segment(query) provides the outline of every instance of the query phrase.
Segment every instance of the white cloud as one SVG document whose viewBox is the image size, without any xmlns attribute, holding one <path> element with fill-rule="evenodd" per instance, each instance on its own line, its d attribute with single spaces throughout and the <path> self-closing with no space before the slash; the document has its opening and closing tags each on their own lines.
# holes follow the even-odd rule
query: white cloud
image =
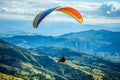
<svg viewBox="0 0 120 80">
<path fill-rule="evenodd" d="M 66 1 L 55 1 L 56 3 L 57 4 L 61 6 L 71 6 L 75 8 L 77 8 L 75 9 L 82 11 L 80 10 L 84 11 L 82 10 L 91 11 L 97 9 L 100 5 L 100 3 L 91 2 L 93 3 L 85 2 L 77 2 L 79 1 L 75 2 L 77 1 L 72 2 Z"/>
<path fill-rule="evenodd" d="M 15 14 L 0 14 L 0 18 L 3 19 L 18 20 L 32 20 L 35 19 L 31 16 L 27 15 Z"/>
<path fill-rule="evenodd" d="M 38 1 L 32 0 L 20 0 L 22 1 L 16 0 L 11 0 L 13 1 L 9 0 L 5 0 L 0 2 L 1 4 L 5 3 L 3 4 L 5 5 L 1 5 L 1 8 L 6 8 L 10 10 L 8 12 L 12 10 L 15 10 L 16 12 L 17 8 L 19 12 L 18 13 L 21 11 L 28 12 L 26 13 L 33 12 L 34 14 L 34 9 L 37 10 L 35 9 L 39 10 L 48 8 L 58 6 L 71 6 L 79 10 L 80 11 L 82 11 L 87 10 L 85 11 L 89 10 L 93 10 L 96 9 L 101 5 L 98 3 L 94 3 L 80 2 L 73 2 L 69 3 L 71 2 L 60 1 L 46 0 L 48 1 L 36 0 Z"/>
<path fill-rule="evenodd" d="M 7 10 L 6 8 L 0 8 L 0 13 L 4 13 L 8 11 Z"/>
<path fill-rule="evenodd" d="M 77 1 L 71 2 L 67 1 L 49 0 L 44 1 L 42 0 L 20 0 L 22 1 L 16 0 L 2 0 L 4 1 L 0 1 L 0 4 L 3 4 L 1 5 L 0 6 L 0 17 L 4 18 L 19 19 L 28 20 L 32 20 L 36 14 L 43 10 L 47 9 L 51 7 L 60 6 L 70 6 L 75 8 L 80 11 L 84 18 L 85 23 L 93 23 L 91 24 L 100 23 L 120 23 L 119 21 L 120 21 L 119 19 L 111 18 L 112 19 L 106 18 L 105 18 L 106 16 L 115 15 L 112 17 L 117 16 L 119 16 L 120 14 L 118 14 L 120 10 L 120 3 L 118 2 L 112 2 L 104 3 L 102 6 L 102 3 L 92 2 L 81 2 Z M 67 15 L 60 13 L 54 12 L 51 14 L 45 19 L 48 21 L 53 21 L 51 22 L 55 21 L 62 22 L 60 21 L 64 22 L 62 21 L 70 22 L 74 22 L 72 23 L 77 22 L 72 18 L 67 16 Z M 100 11 L 99 13 L 99 9 L 103 12 L 101 13 Z"/>
<path fill-rule="evenodd" d="M 120 19 L 112 19 L 106 18 L 102 18 L 98 17 L 100 18 L 85 18 L 84 23 L 87 24 L 97 24 L 102 23 L 100 24 L 107 23 L 120 23 Z"/>
<path fill-rule="evenodd" d="M 120 3 L 118 2 L 109 2 L 102 4 L 100 8 L 100 10 L 101 10 L 103 15 L 109 17 L 120 17 Z"/>
</svg>

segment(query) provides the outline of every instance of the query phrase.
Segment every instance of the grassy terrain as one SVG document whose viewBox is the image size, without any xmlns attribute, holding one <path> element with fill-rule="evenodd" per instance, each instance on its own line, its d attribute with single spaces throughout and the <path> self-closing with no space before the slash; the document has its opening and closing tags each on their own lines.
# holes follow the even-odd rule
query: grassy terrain
<svg viewBox="0 0 120 80">
<path fill-rule="evenodd" d="M 24 79 L 10 75 L 4 74 L 5 73 L 0 73 L 0 80 L 24 80 Z"/>
</svg>

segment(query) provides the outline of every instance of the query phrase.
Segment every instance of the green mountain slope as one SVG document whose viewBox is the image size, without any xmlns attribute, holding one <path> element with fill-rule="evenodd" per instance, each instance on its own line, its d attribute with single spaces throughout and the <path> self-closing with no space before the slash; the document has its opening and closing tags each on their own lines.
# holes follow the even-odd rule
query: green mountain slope
<svg viewBox="0 0 120 80">
<path fill-rule="evenodd" d="M 65 80 L 78 78 L 82 80 L 82 79 L 86 79 L 87 80 L 92 79 L 92 76 L 88 75 L 83 72 L 79 70 L 73 69 L 75 68 L 68 65 L 62 64 L 60 64 L 54 60 L 55 59 L 47 56 L 42 56 L 44 55 L 40 56 L 40 55 L 35 53 L 31 53 L 28 51 L 24 49 L 20 48 L 16 46 L 14 46 L 5 42 L 1 40 L 0 41 L 0 72 L 8 75 L 12 75 L 23 79 L 29 79 L 27 80 L 31 79 L 36 80 L 42 79 L 40 80 Z M 75 72 L 78 76 L 79 77 L 73 77 L 74 75 Z M 64 69 L 66 72 L 64 73 L 62 73 L 63 71 Z M 68 71 L 72 71 L 72 72 L 69 73 L 69 72 Z M 82 74 L 81 75 L 81 76 L 78 75 Z M 88 79 L 86 78 L 89 77 Z M 66 70 L 69 70 L 67 71 Z"/>
<path fill-rule="evenodd" d="M 68 48 L 64 48 L 46 47 L 40 47 L 36 49 L 32 49 L 28 50 L 15 46 L 12 45 L 1 40 L 0 41 L 0 73 L 5 74 L 9 76 L 10 75 L 14 76 L 14 77 L 26 80 L 111 80 L 116 79 L 114 80 L 119 80 L 120 70 L 119 65 L 120 67 L 120 64 L 111 62 L 103 59 L 101 58 L 94 57 L 94 56 L 67 49 Z M 64 63 L 58 63 L 57 58 L 64 54 L 68 55 L 67 56 L 67 61 Z"/>
<path fill-rule="evenodd" d="M 0 74 L 0 80 L 23 80 L 23 79 L 18 77 L 14 77 L 14 76 L 1 73 Z"/>
<path fill-rule="evenodd" d="M 105 79 L 109 80 L 111 78 L 112 80 L 114 75 L 114 79 L 119 80 L 120 68 L 119 69 L 120 64 L 118 63 L 114 63 L 108 60 L 106 60 L 102 58 L 96 57 L 88 54 L 77 52 L 79 51 L 72 50 L 65 48 L 48 47 L 38 47 L 40 48 L 29 49 L 34 52 L 35 52 L 48 56 L 56 57 L 60 57 L 64 55 L 68 56 L 67 57 L 67 60 L 65 64 L 70 66 L 85 73 L 86 74 L 90 75 L 96 80 L 98 79 L 96 78 L 100 78 L 100 80 Z"/>
</svg>

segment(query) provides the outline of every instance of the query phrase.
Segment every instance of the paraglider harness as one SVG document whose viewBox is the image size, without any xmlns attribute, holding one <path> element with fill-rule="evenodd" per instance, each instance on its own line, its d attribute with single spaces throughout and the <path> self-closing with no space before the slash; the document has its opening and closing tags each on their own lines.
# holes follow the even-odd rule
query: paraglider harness
<svg viewBox="0 0 120 80">
<path fill-rule="evenodd" d="M 64 56 L 63 56 L 57 61 L 60 62 L 65 62 L 66 61 L 66 57 Z"/>
</svg>

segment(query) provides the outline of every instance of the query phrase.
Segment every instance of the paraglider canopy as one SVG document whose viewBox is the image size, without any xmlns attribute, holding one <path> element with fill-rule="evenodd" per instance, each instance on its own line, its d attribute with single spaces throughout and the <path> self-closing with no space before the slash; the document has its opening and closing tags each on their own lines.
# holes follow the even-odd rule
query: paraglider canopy
<svg viewBox="0 0 120 80">
<path fill-rule="evenodd" d="M 75 9 L 71 7 L 54 7 L 56 8 L 51 8 L 43 11 L 36 15 L 36 16 L 33 21 L 33 27 L 35 28 L 39 27 L 38 26 L 47 15 L 54 11 L 57 11 L 65 13 L 69 15 L 74 18 L 74 19 L 80 23 L 83 23 L 83 19 L 81 14 L 80 13 L 80 12 Z"/>
</svg>

